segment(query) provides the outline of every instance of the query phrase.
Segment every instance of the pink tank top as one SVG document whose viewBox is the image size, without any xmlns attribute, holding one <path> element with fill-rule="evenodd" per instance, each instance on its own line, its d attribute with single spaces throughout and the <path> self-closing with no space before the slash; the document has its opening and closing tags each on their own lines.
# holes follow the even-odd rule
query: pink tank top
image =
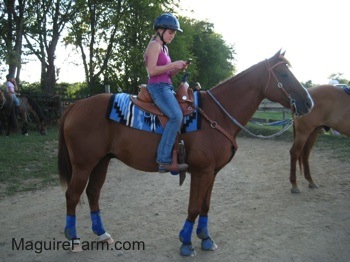
<svg viewBox="0 0 350 262">
<path fill-rule="evenodd" d="M 161 82 L 165 83 L 172 84 L 172 83 L 169 71 L 163 73 L 162 74 L 156 75 L 149 77 L 148 84 L 161 83 Z M 166 47 L 164 51 L 161 49 L 159 54 L 157 62 L 157 66 L 159 66 L 166 65 L 171 63 L 171 59 L 167 52 L 167 51 Z M 145 59 L 147 65 L 147 63 L 148 57 L 146 55 Z"/>
</svg>

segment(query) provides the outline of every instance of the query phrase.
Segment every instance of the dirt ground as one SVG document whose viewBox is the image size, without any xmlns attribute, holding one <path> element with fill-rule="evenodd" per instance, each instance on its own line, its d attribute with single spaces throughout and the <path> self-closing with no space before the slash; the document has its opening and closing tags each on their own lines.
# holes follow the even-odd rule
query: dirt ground
<svg viewBox="0 0 350 262">
<path fill-rule="evenodd" d="M 290 141 L 265 140 L 242 137 L 238 139 L 239 150 L 231 163 L 219 173 L 214 187 L 209 222 L 211 235 L 219 247 L 215 252 L 200 251 L 200 242 L 194 233 L 192 241 L 198 255 L 191 258 L 184 258 L 179 255 L 180 244 L 178 234 L 186 218 L 190 179 L 188 175 L 182 187 L 178 187 L 178 178 L 168 174 L 144 173 L 129 168 L 114 159 L 110 165 L 108 177 L 101 196 L 101 207 L 106 229 L 118 243 L 125 243 L 124 250 L 88 250 L 76 253 L 52 246 L 51 250 L 40 250 L 40 245 L 65 241 L 63 230 L 65 223 L 65 205 L 64 190 L 58 186 L 39 191 L 20 194 L 0 200 L 0 261 L 185 261 L 264 261 L 298 261 L 302 262 L 315 261 L 349 261 L 350 253 L 350 162 L 340 162 L 332 157 L 332 152 L 313 150 L 311 156 L 313 175 L 320 188 L 314 190 L 307 188 L 307 182 L 298 175 L 299 187 L 303 193 L 296 195 L 290 193 L 289 172 L 289 155 Z M 90 229 L 90 220 L 87 200 L 84 196 L 82 205 L 77 208 L 77 230 L 81 241 L 93 241 L 97 239 Z M 136 242 L 145 244 L 142 249 L 125 250 Z"/>
</svg>

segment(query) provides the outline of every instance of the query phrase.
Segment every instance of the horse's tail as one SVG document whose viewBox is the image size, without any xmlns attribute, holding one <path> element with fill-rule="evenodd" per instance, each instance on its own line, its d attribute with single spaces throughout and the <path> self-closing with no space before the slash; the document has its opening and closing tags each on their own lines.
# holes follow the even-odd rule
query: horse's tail
<svg viewBox="0 0 350 262">
<path fill-rule="evenodd" d="M 303 148 L 302 152 L 299 157 L 299 162 L 300 170 L 302 170 L 303 163 L 303 159 L 309 159 L 309 157 L 311 150 L 315 143 L 318 136 L 318 135 L 323 127 L 321 126 L 316 128 L 315 128 L 309 136 Z"/>
<path fill-rule="evenodd" d="M 66 119 L 74 104 L 68 106 L 65 110 L 60 122 L 59 129 L 59 134 L 58 155 L 58 169 L 60 181 L 62 185 L 67 185 L 69 182 L 71 178 L 72 174 L 72 167 L 67 147 L 65 139 L 64 131 L 64 127 Z"/>
<path fill-rule="evenodd" d="M 27 99 L 27 100 L 29 104 L 33 109 L 36 113 L 41 123 L 42 122 L 46 124 L 46 119 L 43 113 L 41 108 L 37 102 L 32 98 L 26 95 L 21 96 L 24 97 Z"/>
</svg>

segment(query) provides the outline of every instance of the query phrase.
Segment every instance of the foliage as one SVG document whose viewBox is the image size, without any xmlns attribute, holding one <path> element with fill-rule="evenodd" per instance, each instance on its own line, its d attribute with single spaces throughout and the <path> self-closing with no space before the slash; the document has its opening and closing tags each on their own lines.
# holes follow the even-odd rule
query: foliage
<svg viewBox="0 0 350 262">
<path fill-rule="evenodd" d="M 75 47 L 76 51 L 81 54 L 81 63 L 84 67 L 86 84 L 81 91 L 65 88 L 70 95 L 103 93 L 105 85 L 110 85 L 112 92 L 116 92 L 120 87 L 125 92 L 134 93 L 138 92 L 138 85 L 147 81 L 147 74 L 144 62 L 144 51 L 154 32 L 153 23 L 156 17 L 165 12 L 173 12 L 178 9 L 179 0 L 143 0 L 114 1 L 104 0 L 99 1 L 71 0 L 31 0 L 23 3 L 25 7 L 24 17 L 25 21 L 24 32 L 25 41 L 23 54 L 27 57 L 34 54 L 40 62 L 42 75 L 40 82 L 42 91 L 51 94 L 58 90 L 63 91 L 60 87 L 52 87 L 56 84 L 55 77 L 55 55 L 56 47 L 65 29 L 64 43 Z M 213 24 L 184 17 L 178 16 L 184 33 L 178 33 L 170 48 L 172 60 L 185 60 L 189 58 L 193 58 L 193 63 L 189 70 L 191 74 L 190 81 L 195 82 L 200 81 L 204 90 L 234 74 L 233 60 L 234 50 L 232 46 L 227 46 L 220 35 L 216 34 L 213 29 Z M 180 75 L 174 79 L 174 86 L 179 85 Z M 4 14 L 2 19 L 6 20 Z"/>
<path fill-rule="evenodd" d="M 148 41 L 148 33 L 151 27 L 154 17 L 160 13 L 163 6 L 169 6 L 176 3 L 176 0 L 159 1 L 139 1 L 135 0 L 123 1 L 109 1 L 105 0 L 96 2 L 80 0 L 76 2 L 81 12 L 71 22 L 68 35 L 65 39 L 65 44 L 72 44 L 76 49 L 80 51 L 84 68 L 86 81 L 88 83 L 91 93 L 101 92 L 103 89 L 103 85 L 96 87 L 97 83 L 111 84 L 111 80 L 122 86 L 130 82 L 134 85 L 139 82 L 140 71 L 142 62 L 142 53 Z"/>
<path fill-rule="evenodd" d="M 63 97 L 68 98 L 73 98 L 73 99 L 85 97 L 89 95 L 89 90 L 86 83 L 67 83 L 64 82 L 56 84 L 55 90 L 55 94 L 60 95 Z M 42 94 L 42 90 L 41 85 L 39 82 L 31 83 L 27 83 L 29 82 L 22 81 L 20 87 L 20 93 L 25 94 L 37 95 Z"/>
<path fill-rule="evenodd" d="M 305 88 L 309 88 L 314 86 L 313 82 L 311 81 L 313 80 L 309 80 L 305 82 L 301 82 L 301 83 Z"/>
<path fill-rule="evenodd" d="M 222 36 L 214 32 L 212 23 L 191 19 L 184 17 L 180 17 L 181 25 L 184 32 L 176 35 L 175 42 L 171 44 L 171 52 L 173 60 L 181 59 L 186 61 L 188 57 L 193 59 L 192 65 L 188 68 L 191 74 L 190 78 L 192 82 L 200 82 L 203 90 L 205 90 L 210 88 L 222 81 L 232 76 L 235 72 L 235 68 L 233 64 L 234 56 L 235 52 L 233 47 L 226 44 L 222 38 Z"/>
<path fill-rule="evenodd" d="M 7 65 L 8 63 L 8 72 L 15 74 L 17 70 L 18 77 L 21 66 L 22 45 L 23 33 L 24 20 L 25 6 L 25 1 L 4 0 L 0 5 L 0 40 L 1 38 L 0 47 L 0 58 L 4 60 Z"/>
<path fill-rule="evenodd" d="M 66 25 L 78 11 L 75 6 L 73 0 L 30 0 L 27 5 L 27 18 L 25 32 L 24 36 L 26 40 L 26 45 L 24 46 L 30 50 L 29 54 L 34 54 L 40 62 L 41 66 L 41 82 L 42 92 L 53 95 L 56 82 L 56 68 L 55 64 L 56 48 L 62 33 L 66 26 Z"/>
<path fill-rule="evenodd" d="M 334 73 L 329 76 L 330 81 L 331 79 L 336 80 L 338 80 L 339 84 L 349 84 L 350 82 L 350 81 L 346 79 L 343 77 L 343 73 Z"/>
</svg>

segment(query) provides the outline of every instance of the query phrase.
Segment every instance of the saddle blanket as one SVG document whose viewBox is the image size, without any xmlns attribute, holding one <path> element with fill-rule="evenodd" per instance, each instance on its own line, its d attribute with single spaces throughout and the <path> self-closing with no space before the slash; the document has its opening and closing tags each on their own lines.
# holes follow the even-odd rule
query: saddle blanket
<svg viewBox="0 0 350 262">
<path fill-rule="evenodd" d="M 344 86 L 343 89 L 345 92 L 346 93 L 349 95 L 350 95 L 350 88 Z"/>
<path fill-rule="evenodd" d="M 160 134 L 164 133 L 164 129 L 160 121 L 158 116 L 145 111 L 140 108 L 131 102 L 130 94 L 124 93 L 119 93 L 112 96 L 109 103 L 109 108 L 107 112 L 107 117 L 111 120 L 115 121 L 126 126 L 144 131 Z M 194 110 L 193 114 L 183 117 L 183 125 L 180 133 L 186 133 L 196 131 L 200 129 L 201 121 L 201 117 L 198 111 Z M 200 97 L 199 92 L 194 92 L 194 104 L 200 107 Z"/>
</svg>

